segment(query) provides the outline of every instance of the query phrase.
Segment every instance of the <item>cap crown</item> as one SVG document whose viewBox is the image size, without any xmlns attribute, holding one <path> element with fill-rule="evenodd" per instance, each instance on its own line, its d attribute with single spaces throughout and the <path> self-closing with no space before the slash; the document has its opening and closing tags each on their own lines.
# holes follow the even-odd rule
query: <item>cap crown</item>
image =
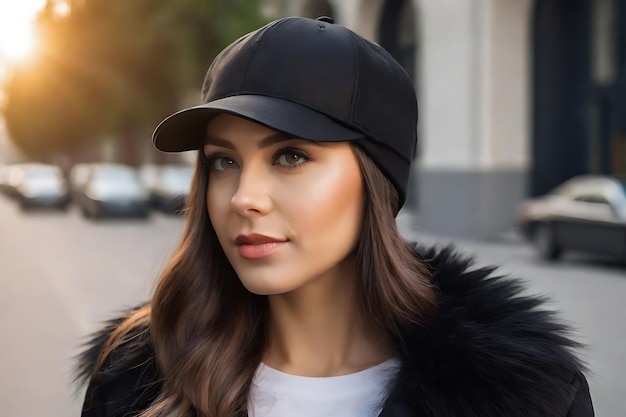
<svg viewBox="0 0 626 417">
<path fill-rule="evenodd" d="M 338 122 L 361 132 L 370 140 L 393 151 L 400 158 L 408 162 L 412 160 L 416 147 L 417 103 L 413 84 L 405 71 L 384 49 L 343 27 L 326 21 L 301 18 L 285 18 L 273 22 L 237 40 L 219 54 L 207 72 L 203 85 L 202 98 L 204 103 L 234 95 L 261 95 L 289 100 L 324 114 Z"/>
</svg>

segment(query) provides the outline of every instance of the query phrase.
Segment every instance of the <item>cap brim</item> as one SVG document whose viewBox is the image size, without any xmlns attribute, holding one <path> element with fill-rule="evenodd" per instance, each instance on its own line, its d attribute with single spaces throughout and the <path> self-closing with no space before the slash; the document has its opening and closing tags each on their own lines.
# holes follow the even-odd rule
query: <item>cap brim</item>
<svg viewBox="0 0 626 417">
<path fill-rule="evenodd" d="M 242 117 L 264 125 L 275 130 L 309 140 L 324 142 L 334 142 L 351 141 L 364 138 L 363 134 L 340 124 L 323 114 L 309 108 L 284 99 L 258 95 L 238 95 L 220 99 L 201 105 L 182 110 L 168 117 L 159 124 L 153 134 L 153 144 L 159 150 L 167 152 L 178 152 L 198 149 L 204 141 L 208 121 L 217 114 L 226 113 Z"/>
</svg>

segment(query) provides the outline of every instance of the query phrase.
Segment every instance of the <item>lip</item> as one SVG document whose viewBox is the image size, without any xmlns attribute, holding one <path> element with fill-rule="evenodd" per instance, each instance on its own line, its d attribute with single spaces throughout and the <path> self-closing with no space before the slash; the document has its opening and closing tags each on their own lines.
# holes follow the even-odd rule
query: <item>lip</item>
<svg viewBox="0 0 626 417">
<path fill-rule="evenodd" d="M 242 258 L 251 260 L 267 258 L 273 254 L 288 243 L 288 239 L 280 239 L 260 234 L 251 234 L 247 235 L 239 235 L 235 240 L 239 254 Z"/>
<path fill-rule="evenodd" d="M 286 242 L 287 239 L 274 238 L 274 237 L 253 233 L 254 234 L 243 235 L 239 235 L 235 240 L 235 244 L 239 246 L 240 245 L 257 245 L 271 243 L 277 243 Z"/>
</svg>

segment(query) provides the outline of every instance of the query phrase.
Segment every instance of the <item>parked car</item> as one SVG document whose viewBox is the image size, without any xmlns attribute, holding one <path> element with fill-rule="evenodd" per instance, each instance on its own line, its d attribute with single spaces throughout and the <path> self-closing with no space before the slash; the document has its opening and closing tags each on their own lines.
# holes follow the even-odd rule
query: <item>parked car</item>
<svg viewBox="0 0 626 417">
<path fill-rule="evenodd" d="M 518 212 L 518 225 L 523 235 L 533 243 L 542 257 L 548 260 L 555 260 L 567 251 L 581 251 L 610 255 L 626 261 L 626 185 L 615 178 L 607 176 L 585 175 L 570 179 L 545 196 L 523 202 Z"/>
<path fill-rule="evenodd" d="M 92 166 L 97 165 L 92 163 L 78 163 L 73 166 L 70 171 L 69 176 L 69 186 L 71 197 L 75 201 L 79 197 L 86 182 L 89 174 L 89 172 Z"/>
<path fill-rule="evenodd" d="M 6 184 L 10 167 L 9 165 L 5 164 L 0 164 L 0 193 L 6 194 Z"/>
<path fill-rule="evenodd" d="M 158 179 L 159 172 L 160 168 L 160 165 L 154 164 L 146 164 L 141 166 L 138 170 L 139 177 L 141 181 L 147 190 L 152 190 L 155 186 Z"/>
<path fill-rule="evenodd" d="M 149 189 L 153 205 L 157 208 L 168 213 L 181 213 L 185 205 L 190 189 L 193 171 L 191 167 L 184 165 L 164 165 L 159 168 L 156 174 L 156 178 L 151 185 Z"/>
<path fill-rule="evenodd" d="M 22 164 L 11 164 L 4 167 L 2 175 L 2 182 L 1 187 L 3 194 L 11 198 L 16 197 L 17 193 L 17 181 L 19 177 L 20 168 Z"/>
<path fill-rule="evenodd" d="M 67 185 L 61 169 L 57 166 L 44 164 L 32 163 L 25 163 L 15 167 L 11 172 L 10 183 L 13 188 L 14 196 L 20 206 L 20 208 L 24 210 L 36 207 L 53 207 L 65 209 L 69 201 L 69 197 Z"/>
<path fill-rule="evenodd" d="M 149 195 L 140 180 L 136 170 L 128 166 L 116 164 L 95 164 L 89 170 L 87 177 L 76 195 L 76 202 L 85 217 L 95 219 L 100 217 L 121 215 L 146 218 L 149 214 Z"/>
</svg>

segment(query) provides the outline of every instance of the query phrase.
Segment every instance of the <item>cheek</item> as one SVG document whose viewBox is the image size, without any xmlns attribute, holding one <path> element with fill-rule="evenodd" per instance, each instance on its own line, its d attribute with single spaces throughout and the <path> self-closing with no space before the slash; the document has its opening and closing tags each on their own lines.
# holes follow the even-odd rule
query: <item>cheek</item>
<svg viewBox="0 0 626 417">
<path fill-rule="evenodd" d="M 222 233 L 221 227 L 226 227 L 226 221 L 230 207 L 230 202 L 229 191 L 225 184 L 218 181 L 212 183 L 209 179 L 206 195 L 206 200 L 208 215 L 211 222 L 219 238 Z"/>
<path fill-rule="evenodd" d="M 362 181 L 358 165 L 354 164 L 335 164 L 332 169 L 321 169 L 311 173 L 311 178 L 307 179 L 305 184 L 293 191 L 288 203 L 281 206 L 290 206 L 292 225 L 296 228 L 295 232 L 305 241 L 316 242 L 326 248 L 347 245 L 353 246 L 358 236 L 362 221 L 364 199 Z M 323 239 L 313 239 L 317 236 Z"/>
</svg>

